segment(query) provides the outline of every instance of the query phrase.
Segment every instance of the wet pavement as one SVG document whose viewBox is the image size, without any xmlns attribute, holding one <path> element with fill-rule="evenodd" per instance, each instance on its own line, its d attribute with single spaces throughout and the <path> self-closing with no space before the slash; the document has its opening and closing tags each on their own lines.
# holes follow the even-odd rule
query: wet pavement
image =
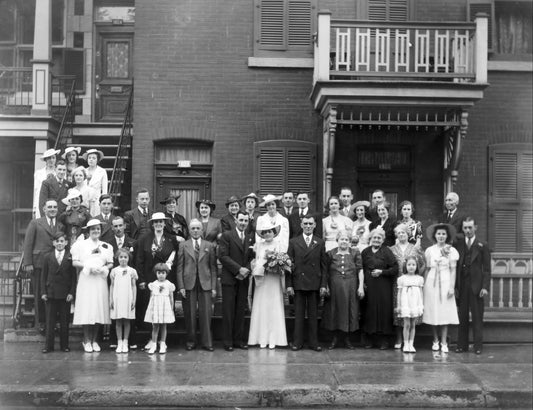
<svg viewBox="0 0 533 410">
<path fill-rule="evenodd" d="M 474 408 L 481 407 L 532 408 L 532 345 L 487 345 L 481 357 L 474 354 L 443 354 L 420 348 L 416 354 L 407 354 L 392 350 L 338 349 L 320 352 L 305 350 L 294 352 L 287 349 L 250 349 L 227 352 L 220 348 L 211 353 L 201 350 L 189 351 L 171 346 L 167 355 L 149 355 L 139 350 L 120 355 L 109 349 L 98 353 L 85 353 L 77 346 L 69 353 L 58 352 L 42 354 L 38 343 L 0 343 L 0 408 L 35 406 L 80 407 L 154 407 L 161 406 L 184 407 L 250 408 L 259 407 L 333 408 L 338 407 L 397 407 Z"/>
</svg>

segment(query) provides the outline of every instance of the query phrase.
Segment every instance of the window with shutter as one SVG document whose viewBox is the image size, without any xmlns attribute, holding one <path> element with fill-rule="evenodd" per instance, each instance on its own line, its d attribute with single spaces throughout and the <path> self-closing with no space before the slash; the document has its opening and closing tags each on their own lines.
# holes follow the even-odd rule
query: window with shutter
<svg viewBox="0 0 533 410">
<path fill-rule="evenodd" d="M 254 55 L 259 56 L 282 57 L 292 56 L 297 57 L 306 57 L 311 55 L 313 51 L 312 36 L 316 29 L 317 7 L 317 0 L 255 0 L 255 14 L 254 18 L 255 30 Z"/>
<path fill-rule="evenodd" d="M 76 77 L 76 91 L 83 93 L 85 88 L 85 78 L 84 74 L 85 64 L 85 55 L 83 49 L 63 49 L 63 65 L 64 63 L 63 71 L 65 75 L 72 75 Z"/>
<path fill-rule="evenodd" d="M 302 141 L 282 140 L 271 140 L 258 142 L 254 144 L 255 170 L 255 189 L 260 196 L 268 194 L 281 195 L 284 191 L 299 192 L 308 192 L 313 202 L 316 200 L 316 181 L 315 177 L 316 161 L 316 144 Z"/>
<path fill-rule="evenodd" d="M 474 21 L 477 13 L 484 13 L 488 15 L 488 51 L 491 52 L 493 51 L 494 37 L 494 4 L 494 0 L 467 0 L 467 20 Z"/>
<path fill-rule="evenodd" d="M 533 252 L 533 246 L 533 156 L 530 145 L 524 144 L 500 144 L 489 147 L 490 168 L 489 173 L 490 184 L 489 209 L 490 216 L 489 223 L 489 236 L 491 248 L 495 251 L 502 252 Z"/>
<path fill-rule="evenodd" d="M 372 21 L 405 21 L 409 20 L 409 0 L 368 0 L 368 19 Z"/>
</svg>

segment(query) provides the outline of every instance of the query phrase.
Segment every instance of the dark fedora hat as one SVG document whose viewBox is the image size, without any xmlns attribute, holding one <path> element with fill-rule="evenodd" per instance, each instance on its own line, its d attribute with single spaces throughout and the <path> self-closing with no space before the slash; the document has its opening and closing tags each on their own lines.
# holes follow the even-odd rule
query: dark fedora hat
<svg viewBox="0 0 533 410">
<path fill-rule="evenodd" d="M 161 205 L 165 205 L 175 199 L 176 203 L 181 196 L 182 195 L 171 195 L 161 201 L 160 202 Z"/>
<path fill-rule="evenodd" d="M 210 200 L 206 199 L 201 200 L 197 201 L 196 200 L 195 206 L 198 210 L 201 204 L 203 204 L 208 205 L 211 209 L 211 211 L 214 211 L 216 208 L 216 204 Z"/>
</svg>

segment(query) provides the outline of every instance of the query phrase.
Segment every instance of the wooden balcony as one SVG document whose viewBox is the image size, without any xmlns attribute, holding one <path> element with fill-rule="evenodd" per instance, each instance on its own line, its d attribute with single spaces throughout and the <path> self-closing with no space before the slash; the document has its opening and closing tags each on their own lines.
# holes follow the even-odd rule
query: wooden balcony
<svg viewBox="0 0 533 410">
<path fill-rule="evenodd" d="M 315 46 L 313 88 L 311 96 L 315 109 L 324 114 L 331 106 L 393 107 L 437 108 L 448 112 L 452 109 L 465 110 L 483 97 L 483 91 L 487 86 L 487 17 L 479 14 L 474 22 L 378 22 L 331 19 L 330 12 L 319 12 Z"/>
</svg>

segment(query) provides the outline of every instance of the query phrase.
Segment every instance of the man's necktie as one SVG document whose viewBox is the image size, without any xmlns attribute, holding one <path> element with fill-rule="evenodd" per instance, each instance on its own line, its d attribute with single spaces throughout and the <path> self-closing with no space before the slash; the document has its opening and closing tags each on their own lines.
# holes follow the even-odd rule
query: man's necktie
<svg viewBox="0 0 533 410">
<path fill-rule="evenodd" d="M 472 245 L 472 238 L 467 238 L 467 248 L 470 249 Z"/>
<path fill-rule="evenodd" d="M 200 250 L 200 248 L 198 240 L 193 241 L 195 242 L 194 246 L 196 259 L 198 259 Z"/>
<path fill-rule="evenodd" d="M 452 212 L 450 211 L 449 210 L 447 218 L 447 222 L 449 222 L 451 220 L 452 216 Z"/>
<path fill-rule="evenodd" d="M 123 240 L 121 239 L 119 239 L 117 243 L 118 250 L 119 249 L 123 247 Z"/>
<path fill-rule="evenodd" d="M 57 254 L 57 258 L 56 258 L 59 265 L 61 264 L 62 260 L 62 253 L 58 252 Z"/>
<path fill-rule="evenodd" d="M 306 235 L 305 237 L 305 241 L 307 245 L 307 247 L 309 247 L 311 240 L 310 236 Z"/>
</svg>

